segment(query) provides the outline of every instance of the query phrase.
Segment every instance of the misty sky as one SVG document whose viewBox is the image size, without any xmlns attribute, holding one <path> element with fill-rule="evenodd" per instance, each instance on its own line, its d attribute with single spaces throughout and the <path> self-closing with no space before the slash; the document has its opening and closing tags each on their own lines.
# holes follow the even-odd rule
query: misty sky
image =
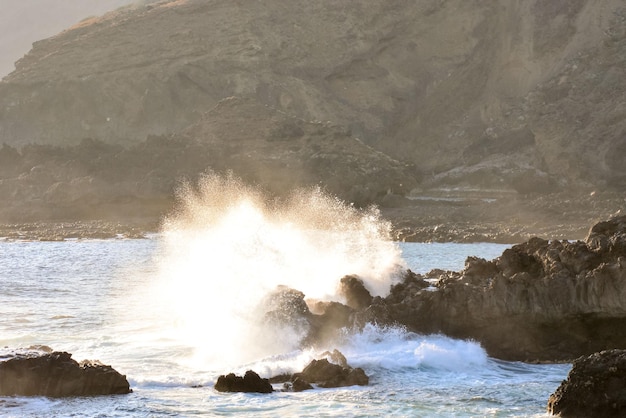
<svg viewBox="0 0 626 418">
<path fill-rule="evenodd" d="M 0 79 L 15 69 L 13 64 L 30 50 L 33 42 L 50 37 L 73 25 L 86 17 L 99 15 L 122 6 L 137 2 L 137 0 L 0 0 Z"/>
</svg>

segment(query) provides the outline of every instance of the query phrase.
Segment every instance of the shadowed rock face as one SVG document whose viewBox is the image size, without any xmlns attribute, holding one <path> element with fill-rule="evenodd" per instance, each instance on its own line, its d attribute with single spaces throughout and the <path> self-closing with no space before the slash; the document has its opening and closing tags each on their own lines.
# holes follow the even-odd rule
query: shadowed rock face
<svg viewBox="0 0 626 418">
<path fill-rule="evenodd" d="M 366 386 L 369 382 L 369 378 L 361 368 L 354 368 L 347 366 L 343 366 L 331 363 L 326 359 L 314 360 L 305 367 L 299 377 L 310 383 L 317 383 L 319 387 L 328 388 L 351 386 L 357 385 Z"/>
<path fill-rule="evenodd" d="M 548 412 L 565 418 L 608 417 L 619 417 L 624 416 L 626 409 L 626 350 L 608 350 L 581 357 L 574 361 L 572 369 L 567 378 L 550 397 L 548 403 Z"/>
<path fill-rule="evenodd" d="M 311 313 L 306 306 L 303 293 L 290 289 L 282 289 L 284 297 L 278 299 L 287 302 L 281 309 L 270 312 L 269 316 L 306 330 L 305 344 L 324 344 L 332 340 L 339 328 L 361 328 L 369 323 L 385 326 L 399 325 L 417 333 L 441 333 L 457 338 L 477 340 L 486 349 L 490 356 L 508 360 L 535 361 L 570 361 L 580 356 L 603 350 L 626 346 L 626 230 L 626 215 L 598 223 L 592 227 L 585 241 L 548 241 L 536 238 L 505 250 L 501 256 L 491 261 L 469 256 L 464 270 L 459 272 L 435 270 L 423 275 L 407 271 L 400 283 L 392 286 L 387 297 L 372 297 L 357 276 L 346 276 L 341 281 L 345 297 L 352 307 L 336 302 L 319 302 L 313 307 L 316 314 Z"/>
<path fill-rule="evenodd" d="M 86 361 L 79 363 L 71 358 L 71 354 L 64 352 L 28 352 L 8 354 L 5 359 L 0 359 L 0 396 L 38 396 L 57 397 L 105 395 L 130 393 L 129 384 L 125 377 L 109 366 L 96 362 Z"/>
<path fill-rule="evenodd" d="M 218 392 L 236 392 L 259 393 L 272 393 L 273 389 L 268 379 L 263 379 L 255 371 L 248 370 L 243 377 L 231 373 L 227 375 L 220 375 L 214 387 Z"/>
<path fill-rule="evenodd" d="M 469 257 L 462 272 L 435 272 L 439 280 L 432 291 L 419 284 L 424 278 L 407 277 L 405 282 L 392 288 L 385 302 L 393 319 L 415 331 L 429 333 L 441 332 L 457 338 L 471 338 L 480 342 L 493 357 L 514 360 L 568 360 L 605 349 L 626 346 L 626 330 L 623 326 L 626 316 L 626 217 L 619 217 L 593 226 L 585 242 L 549 241 L 535 238 L 506 250 L 501 256 L 492 261 Z"/>
</svg>

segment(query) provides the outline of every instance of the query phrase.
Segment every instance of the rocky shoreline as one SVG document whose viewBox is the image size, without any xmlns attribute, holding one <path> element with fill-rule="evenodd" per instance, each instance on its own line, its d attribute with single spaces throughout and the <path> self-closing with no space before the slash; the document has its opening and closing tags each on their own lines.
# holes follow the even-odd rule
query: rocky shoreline
<svg viewBox="0 0 626 418">
<path fill-rule="evenodd" d="M 68 222 L 33 222 L 0 224 L 0 241 L 61 241 L 73 239 L 114 239 L 118 238 L 135 239 L 145 238 L 147 234 L 158 232 L 159 226 L 157 221 L 133 222 L 95 221 L 72 221 Z"/>
<path fill-rule="evenodd" d="M 65 352 L 54 351 L 48 346 L 34 346 L 27 349 L 10 350 L 4 349 L 0 352 L 0 396 L 42 396 L 55 398 L 64 397 L 91 396 L 122 394 L 127 394 L 132 392 L 126 376 L 122 375 L 110 366 L 99 362 L 86 360 L 78 362 L 71 358 L 72 354 Z"/>
<path fill-rule="evenodd" d="M 507 249 L 493 261 L 469 256 L 463 270 L 458 272 L 435 270 L 423 275 L 407 270 L 386 297 L 373 297 L 359 277 L 354 275 L 345 276 L 338 282 L 342 301 L 314 302 L 306 300 L 303 292 L 281 286 L 268 297 L 264 321 L 278 328 L 295 324 L 308 330 L 303 346 L 323 347 L 333 341 L 333 336 L 342 329 L 358 330 L 371 323 L 383 326 L 398 326 L 417 333 L 428 334 L 440 333 L 454 338 L 475 340 L 480 343 L 491 357 L 505 360 L 543 363 L 574 362 L 574 366 L 568 377 L 549 399 L 547 409 L 564 417 L 592 416 L 599 413 L 603 416 L 618 416 L 625 407 L 623 376 L 626 369 L 626 332 L 623 326 L 626 316 L 623 297 L 626 293 L 626 216 L 616 216 L 591 226 L 584 240 L 546 240 L 536 237 Z M 12 355 L 0 362 L 0 371 L 5 370 L 0 392 L 12 395 L 77 396 L 131 392 L 123 376 L 98 362 L 80 363 L 71 360 L 71 354 L 48 351 Z M 148 224 L 130 226 L 116 223 L 94 222 L 90 223 L 40 223 L 4 226 L 0 231 L 5 234 L 14 231 L 17 235 L 7 239 L 21 239 L 54 237 L 68 239 L 124 237 L 139 238 Z M 342 355 L 336 366 L 324 361 L 312 362 L 302 373 L 275 377 L 268 381 L 252 374 L 254 391 L 268 391 L 269 383 L 283 383 L 286 391 L 306 390 L 315 382 L 319 388 L 368 383 L 364 371 L 350 368 Z M 105 380 L 113 375 L 124 384 L 101 390 L 98 383 L 83 384 L 84 379 L 96 379 L 95 372 L 103 374 Z M 238 391 L 247 378 L 233 375 L 222 376 L 220 390 Z M 49 371 L 72 369 L 70 384 L 61 383 L 65 377 Z M 14 380 L 23 367 L 33 371 L 26 380 Z M 308 370 L 314 366 L 333 373 L 323 378 Z M 47 367 L 56 361 L 60 366 Z M 85 392 L 87 386 L 97 388 Z"/>
<path fill-rule="evenodd" d="M 344 301 L 307 303 L 304 294 L 296 289 L 281 287 L 271 296 L 266 319 L 278 326 L 285 324 L 307 324 L 308 335 L 303 344 L 320 343 L 332 339 L 333 333 L 342 328 L 363 328 L 368 322 L 386 326 L 399 326 L 420 334 L 444 334 L 454 338 L 476 340 L 493 358 L 531 362 L 564 362 L 602 350 L 626 347 L 626 333 L 623 325 L 626 318 L 626 310 L 622 298 L 626 291 L 626 215 L 595 224 L 584 241 L 546 240 L 536 237 L 505 250 L 501 256 L 493 260 L 471 257 L 467 258 L 464 270 L 458 272 L 434 270 L 424 275 L 406 271 L 387 297 L 372 297 L 361 278 L 353 275 L 343 277 L 339 284 Z"/>
<path fill-rule="evenodd" d="M 601 220 L 620 215 L 626 203 L 623 195 L 615 193 L 558 194 L 533 196 L 524 196 L 502 192 L 494 193 L 458 191 L 429 191 L 410 199 L 398 196 L 388 196 L 379 203 L 381 218 L 391 223 L 391 236 L 394 240 L 409 242 L 487 242 L 507 244 L 517 244 L 535 237 L 553 240 L 581 240 L 585 238 L 590 226 Z M 0 240 L 26 240 L 59 241 L 67 239 L 92 239 L 141 238 L 160 230 L 163 217 L 171 210 L 171 204 L 157 213 L 147 213 L 143 216 L 110 216 L 101 219 L 43 218 L 38 220 L 16 219 L 10 222 L 0 219 Z"/>
</svg>

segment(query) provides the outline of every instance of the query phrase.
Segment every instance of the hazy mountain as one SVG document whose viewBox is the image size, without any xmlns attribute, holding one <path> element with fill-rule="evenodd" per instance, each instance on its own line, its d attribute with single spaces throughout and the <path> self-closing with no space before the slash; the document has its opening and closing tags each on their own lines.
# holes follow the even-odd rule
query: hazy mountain
<svg viewBox="0 0 626 418">
<path fill-rule="evenodd" d="M 422 188 L 456 187 L 511 190 L 523 193 L 569 190 L 626 190 L 626 7 L 622 0 L 491 0 L 357 0 L 347 1 L 262 0 L 165 0 L 149 5 L 120 9 L 99 18 L 88 19 L 51 38 L 35 43 L 33 49 L 17 63 L 17 69 L 0 83 L 0 141 L 17 148 L 30 143 L 68 146 L 89 138 L 128 148 L 142 143 L 150 135 L 171 135 L 187 129 L 225 97 L 249 98 L 306 121 L 328 121 L 376 149 L 417 168 Z"/>
<path fill-rule="evenodd" d="M 30 50 L 33 42 L 52 36 L 88 17 L 99 15 L 122 6 L 137 3 L 137 0 L 1 0 L 0 5 L 0 79 L 15 69 L 13 64 Z"/>
</svg>

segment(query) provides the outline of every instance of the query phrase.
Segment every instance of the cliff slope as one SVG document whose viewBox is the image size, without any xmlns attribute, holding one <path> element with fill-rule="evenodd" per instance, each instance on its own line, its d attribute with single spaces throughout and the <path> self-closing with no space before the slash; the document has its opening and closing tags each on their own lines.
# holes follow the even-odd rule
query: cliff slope
<svg viewBox="0 0 626 418">
<path fill-rule="evenodd" d="M 375 149 L 414 167 L 419 183 L 412 194 L 437 190 L 497 190 L 521 196 L 533 193 L 612 191 L 620 195 L 626 188 L 626 64 L 626 8 L 621 0 L 545 0 L 484 2 L 479 0 L 415 1 L 364 0 L 331 2 L 218 0 L 165 0 L 144 6 L 120 9 L 98 18 L 88 19 L 52 38 L 35 43 L 32 51 L 16 64 L 16 70 L 0 82 L 0 143 L 19 148 L 31 143 L 61 146 L 75 145 L 86 138 L 129 149 L 152 136 L 171 136 L 186 130 L 224 98 L 234 96 L 250 99 L 305 121 L 328 121 Z"/>
<path fill-rule="evenodd" d="M 189 126 L 225 96 L 251 97 L 306 120 L 325 120 L 348 127 L 355 136 L 393 156 L 417 164 L 432 185 L 473 183 L 484 187 L 551 188 L 561 186 L 601 186 L 624 187 L 626 146 L 624 114 L 626 38 L 626 9 L 620 0 L 584 0 L 483 2 L 476 0 L 311 2 L 267 0 L 262 2 L 177 0 L 133 9 L 123 9 L 86 21 L 50 39 L 36 43 L 32 51 L 17 63 L 17 69 L 0 84 L 0 142 L 18 146 L 32 142 L 62 144 L 75 143 L 86 137 L 128 145 L 142 141 L 149 134 L 170 134 Z"/>
</svg>

